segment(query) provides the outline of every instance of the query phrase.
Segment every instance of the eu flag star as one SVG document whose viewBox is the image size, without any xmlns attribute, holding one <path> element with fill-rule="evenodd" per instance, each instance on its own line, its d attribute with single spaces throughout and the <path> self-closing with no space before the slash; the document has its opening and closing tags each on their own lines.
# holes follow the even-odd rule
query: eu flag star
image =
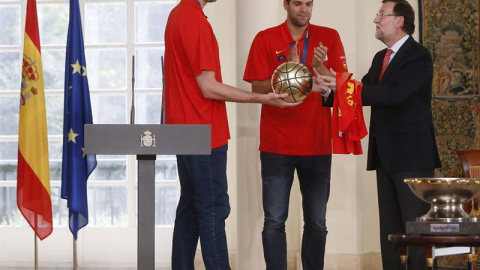
<svg viewBox="0 0 480 270">
<path fill-rule="evenodd" d="M 74 74 L 78 72 L 80 74 L 82 74 L 81 71 L 82 66 L 79 63 L 78 59 L 77 59 L 75 64 L 71 64 L 71 67 L 73 67 L 73 73 L 71 74 Z"/>
<path fill-rule="evenodd" d="M 76 142 L 75 138 L 80 134 L 78 134 L 73 132 L 73 129 L 71 128 L 68 134 L 68 142 L 73 141 L 75 144 Z"/>
</svg>

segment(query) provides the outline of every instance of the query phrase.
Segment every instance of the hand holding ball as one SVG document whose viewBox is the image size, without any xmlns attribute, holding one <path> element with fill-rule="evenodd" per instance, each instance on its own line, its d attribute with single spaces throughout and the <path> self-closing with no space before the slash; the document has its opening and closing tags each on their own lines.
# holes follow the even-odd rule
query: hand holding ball
<svg viewBox="0 0 480 270">
<path fill-rule="evenodd" d="M 278 66 L 275 70 L 272 76 L 271 80 L 272 90 L 276 93 L 280 94 L 284 93 L 288 93 L 288 97 L 284 98 L 285 101 L 290 102 L 298 102 L 304 100 L 310 92 L 312 87 L 312 78 L 311 74 L 309 70 L 306 66 L 301 63 L 295 62 L 285 62 Z"/>
</svg>

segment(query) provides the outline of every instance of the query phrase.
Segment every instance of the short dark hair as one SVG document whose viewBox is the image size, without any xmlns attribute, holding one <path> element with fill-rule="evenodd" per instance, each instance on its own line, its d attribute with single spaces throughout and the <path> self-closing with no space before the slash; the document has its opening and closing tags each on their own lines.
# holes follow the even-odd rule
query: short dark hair
<svg viewBox="0 0 480 270">
<path fill-rule="evenodd" d="M 284 0 L 288 3 L 286 4 L 290 4 L 291 0 Z M 312 1 L 313 1 L 314 0 L 312 0 Z"/>
<path fill-rule="evenodd" d="M 393 11 L 393 12 L 396 16 L 400 16 L 404 17 L 404 24 L 402 28 L 407 34 L 411 35 L 414 33 L 415 29 L 415 16 L 414 11 L 411 5 L 405 0 L 383 0 L 382 3 L 392 2 L 396 4 L 395 5 Z"/>
</svg>

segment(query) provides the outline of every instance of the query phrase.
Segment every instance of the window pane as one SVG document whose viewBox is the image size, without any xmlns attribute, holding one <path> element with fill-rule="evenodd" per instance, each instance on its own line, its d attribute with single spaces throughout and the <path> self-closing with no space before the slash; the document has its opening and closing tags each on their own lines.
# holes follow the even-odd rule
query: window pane
<svg viewBox="0 0 480 270">
<path fill-rule="evenodd" d="M 47 129 L 48 135 L 63 135 L 63 114 L 64 102 L 63 95 L 46 95 L 46 101 L 47 123 Z"/>
<path fill-rule="evenodd" d="M 93 117 L 93 124 L 126 124 L 126 95 L 97 95 L 93 94 L 95 95 L 91 95 L 91 102 Z"/>
<path fill-rule="evenodd" d="M 50 140 L 48 143 L 49 154 L 50 176 L 51 181 L 60 181 L 61 179 L 62 155 L 63 146 L 63 142 L 61 141 L 54 141 Z"/>
<path fill-rule="evenodd" d="M 16 142 L 0 142 L 0 160 L 15 160 L 17 159 L 18 151 L 18 143 Z"/>
<path fill-rule="evenodd" d="M 88 190 L 89 218 L 89 226 L 108 227 L 124 227 L 128 226 L 127 195 L 127 189 L 124 187 L 89 187 Z"/>
<path fill-rule="evenodd" d="M 62 161 L 60 160 L 50 160 L 49 162 L 50 176 L 50 180 L 53 181 L 61 181 L 61 177 Z"/>
<path fill-rule="evenodd" d="M 16 202 L 16 187 L 0 187 L 0 226 L 7 226 L 11 227 L 16 226 L 22 226 L 22 216 L 19 211 Z"/>
<path fill-rule="evenodd" d="M 17 169 L 18 142 L 0 142 L 0 181 L 16 181 Z"/>
<path fill-rule="evenodd" d="M 173 186 L 157 186 L 155 189 L 155 225 L 166 226 L 170 226 L 174 224 L 176 210 L 177 204 L 177 187 Z"/>
<path fill-rule="evenodd" d="M 126 180 L 126 156 L 115 156 L 119 158 L 112 158 L 112 156 L 107 156 L 97 155 L 97 166 L 89 178 L 89 180 Z"/>
<path fill-rule="evenodd" d="M 18 127 L 19 105 L 20 107 L 19 97 L 0 96 L 0 135 L 18 135 Z"/>
<path fill-rule="evenodd" d="M 22 64 L 20 52 L 8 51 L 0 51 L 0 75 L 1 73 L 0 80 L 0 90 L 20 90 L 21 76 L 21 62 Z"/>
<path fill-rule="evenodd" d="M 159 124 L 160 122 L 161 95 L 162 94 L 138 94 L 137 92 L 135 99 L 135 116 L 136 124 Z"/>
<path fill-rule="evenodd" d="M 126 3 L 90 3 L 85 5 L 85 43 L 88 44 L 126 43 Z"/>
<path fill-rule="evenodd" d="M 21 40 L 20 35 L 21 31 L 20 30 L 21 25 L 20 20 L 20 5 L 11 5 L 7 6 L 1 6 L 0 9 L 0 45 L 20 45 Z"/>
<path fill-rule="evenodd" d="M 155 180 L 160 180 L 164 181 L 166 180 L 175 181 L 178 179 L 177 172 L 177 167 L 176 160 L 175 156 L 157 156 L 157 160 L 155 162 Z"/>
<path fill-rule="evenodd" d="M 51 197 L 52 207 L 53 223 L 55 227 L 57 227 L 62 226 L 60 227 L 68 226 L 69 222 L 69 212 L 67 204 L 67 200 L 61 198 L 60 195 L 61 191 L 61 187 L 55 186 L 56 187 L 51 187 Z"/>
<path fill-rule="evenodd" d="M 38 18 L 39 28 L 41 43 L 44 45 L 61 45 L 66 44 L 68 28 L 69 5 L 65 4 L 38 4 Z"/>
<path fill-rule="evenodd" d="M 17 159 L 13 160 L 0 160 L 0 181 L 16 181 L 17 179 Z"/>
<path fill-rule="evenodd" d="M 161 58 L 164 54 L 164 48 L 152 48 L 148 49 L 146 48 L 136 49 L 135 66 L 136 73 L 135 80 L 135 84 L 136 88 L 150 88 L 159 89 L 163 88 L 162 75 Z"/>
<path fill-rule="evenodd" d="M 135 20 L 135 40 L 137 43 L 154 42 L 164 42 L 164 32 L 168 15 L 173 8 L 176 4 L 176 1 L 163 1 L 159 2 L 135 2 L 135 15 L 134 13 Z"/>
<path fill-rule="evenodd" d="M 61 50 L 46 50 L 42 49 L 42 60 L 44 79 L 44 85 L 46 90 L 64 90 L 65 65 L 65 49 Z"/>
<path fill-rule="evenodd" d="M 49 140 L 49 146 L 48 144 L 49 154 L 49 160 L 59 160 L 61 161 L 63 153 L 62 154 L 63 148 L 63 141 L 57 141 Z"/>
<path fill-rule="evenodd" d="M 126 89 L 126 51 L 117 49 L 103 50 L 95 50 L 91 49 L 86 51 L 87 69 L 90 89 Z"/>
</svg>

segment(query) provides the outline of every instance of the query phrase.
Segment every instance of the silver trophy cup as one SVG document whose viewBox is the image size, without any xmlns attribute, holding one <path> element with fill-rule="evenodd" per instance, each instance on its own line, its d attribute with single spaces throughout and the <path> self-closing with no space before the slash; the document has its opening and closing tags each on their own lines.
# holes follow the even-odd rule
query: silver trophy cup
<svg viewBox="0 0 480 270">
<path fill-rule="evenodd" d="M 462 204 L 476 197 L 480 192 L 480 178 L 412 178 L 403 180 L 407 183 L 414 194 L 421 199 L 431 204 L 430 211 L 416 220 L 420 222 L 476 222 L 477 218 L 471 216 L 464 211 Z"/>
</svg>

